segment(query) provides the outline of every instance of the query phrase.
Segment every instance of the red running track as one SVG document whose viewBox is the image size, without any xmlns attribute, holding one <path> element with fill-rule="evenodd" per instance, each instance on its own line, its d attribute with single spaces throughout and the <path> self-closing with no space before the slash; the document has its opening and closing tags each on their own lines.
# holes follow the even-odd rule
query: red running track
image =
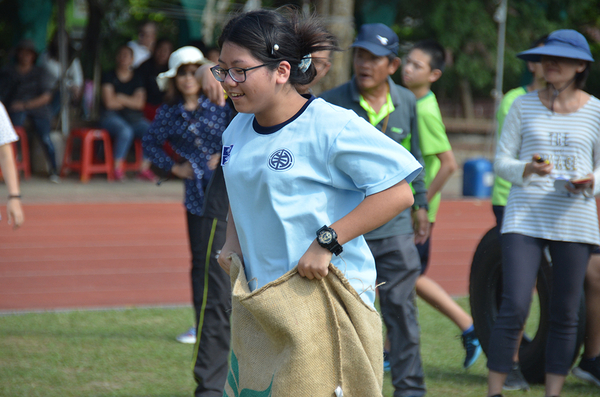
<svg viewBox="0 0 600 397">
<path fill-rule="evenodd" d="M 5 220 L 0 224 L 0 312 L 67 309 L 191 304 L 189 275 L 190 257 L 187 239 L 185 212 L 181 202 L 165 203 L 40 204 L 26 206 L 26 221 L 23 227 L 15 232 L 6 225 Z M 468 291 L 468 274 L 473 253 L 480 238 L 495 223 L 489 201 L 461 201 L 443 201 L 436 223 L 432 243 L 432 260 L 428 275 L 437 281 L 452 295 L 466 295 Z"/>
</svg>

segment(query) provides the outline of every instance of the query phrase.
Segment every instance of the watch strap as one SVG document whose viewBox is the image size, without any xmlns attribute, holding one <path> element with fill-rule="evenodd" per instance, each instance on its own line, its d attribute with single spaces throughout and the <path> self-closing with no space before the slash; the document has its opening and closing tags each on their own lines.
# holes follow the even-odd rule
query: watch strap
<svg viewBox="0 0 600 397">
<path fill-rule="evenodd" d="M 337 256 L 343 251 L 343 247 L 339 243 L 337 240 L 337 234 L 334 229 L 333 229 L 325 225 L 316 232 L 317 236 L 317 241 L 320 246 L 328 250 Z M 328 232 L 332 235 L 330 241 L 326 242 L 322 241 L 321 237 L 323 232 Z"/>
</svg>

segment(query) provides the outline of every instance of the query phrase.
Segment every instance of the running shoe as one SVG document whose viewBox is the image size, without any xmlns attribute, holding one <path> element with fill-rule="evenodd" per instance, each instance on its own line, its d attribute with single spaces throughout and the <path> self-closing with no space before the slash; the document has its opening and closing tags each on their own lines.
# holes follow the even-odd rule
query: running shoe
<svg viewBox="0 0 600 397">
<path fill-rule="evenodd" d="M 176 339 L 178 342 L 186 344 L 195 344 L 196 342 L 196 327 L 192 327 L 185 332 L 177 336 Z"/>
<path fill-rule="evenodd" d="M 389 360 L 389 352 L 385 350 L 384 349 L 383 358 L 383 362 L 384 372 L 388 372 L 391 371 L 391 368 Z"/>
<path fill-rule="evenodd" d="M 466 351 L 466 355 L 463 366 L 465 370 L 466 369 L 470 368 L 477 360 L 481 354 L 482 350 L 481 345 L 476 335 L 474 330 L 473 330 L 461 336 L 463 345 Z"/>
<path fill-rule="evenodd" d="M 594 384 L 600 388 L 600 356 L 591 359 L 585 359 L 583 356 L 581 359 L 579 365 L 572 370 L 573 375 L 582 380 L 587 381 Z"/>
<path fill-rule="evenodd" d="M 503 387 L 504 390 L 512 391 L 519 390 L 527 391 L 531 388 L 521 372 L 519 363 L 514 363 L 506 378 Z"/>
<path fill-rule="evenodd" d="M 114 176 L 115 180 L 119 182 L 123 182 L 125 179 L 125 172 L 121 169 L 114 169 Z"/>
<path fill-rule="evenodd" d="M 59 184 L 61 181 L 60 177 L 55 173 L 51 173 L 49 177 L 49 179 L 52 183 Z"/>
<path fill-rule="evenodd" d="M 159 179 L 157 177 L 151 169 L 147 169 L 147 170 L 139 172 L 137 175 L 137 179 L 145 181 L 155 182 Z"/>
</svg>

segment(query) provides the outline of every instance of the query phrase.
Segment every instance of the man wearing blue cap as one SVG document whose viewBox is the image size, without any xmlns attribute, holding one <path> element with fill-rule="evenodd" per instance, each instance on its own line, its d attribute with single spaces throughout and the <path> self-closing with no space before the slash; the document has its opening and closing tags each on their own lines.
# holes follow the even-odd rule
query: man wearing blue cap
<svg viewBox="0 0 600 397">
<path fill-rule="evenodd" d="M 420 335 L 415 302 L 415 284 L 420 272 L 420 261 L 415 242 L 424 242 L 428 236 L 427 200 L 423 172 L 412 181 L 415 199 L 416 223 L 413 231 L 410 208 L 381 227 L 364 235 L 376 261 L 378 283 L 383 283 L 379 288 L 381 311 L 387 329 L 391 347 L 389 357 L 393 384 L 396 390 L 393 397 L 424 396 L 425 390 L 419 343 Z M 417 125 L 415 96 L 407 89 L 395 84 L 391 77 L 402 63 L 398 57 L 399 38 L 388 26 L 378 23 L 362 25 L 352 46 L 354 50 L 353 61 L 355 74 L 350 81 L 320 95 L 327 101 L 354 111 L 391 138 L 405 146 L 420 163 L 424 163 L 420 149 Z"/>
</svg>

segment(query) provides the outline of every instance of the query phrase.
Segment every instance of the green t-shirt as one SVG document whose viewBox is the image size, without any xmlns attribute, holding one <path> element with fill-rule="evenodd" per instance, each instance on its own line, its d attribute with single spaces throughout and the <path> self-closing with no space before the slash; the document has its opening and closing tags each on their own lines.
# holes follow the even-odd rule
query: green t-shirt
<svg viewBox="0 0 600 397">
<path fill-rule="evenodd" d="M 437 155 L 451 150 L 451 146 L 448 139 L 436 97 L 433 91 L 429 93 L 416 101 L 416 108 L 420 146 L 425 164 L 425 183 L 428 189 L 440 169 L 441 163 Z M 441 199 L 441 195 L 439 191 L 429 202 L 429 207 L 428 216 L 430 222 L 435 222 Z"/>
<path fill-rule="evenodd" d="M 498 125 L 498 139 L 500 136 L 505 118 L 512 104 L 516 98 L 527 93 L 526 87 L 518 87 L 507 92 L 503 98 L 498 109 L 497 115 Z M 492 205 L 501 206 L 506 206 L 508 196 L 511 187 L 511 183 L 499 177 L 495 177 L 491 201 Z"/>
</svg>

